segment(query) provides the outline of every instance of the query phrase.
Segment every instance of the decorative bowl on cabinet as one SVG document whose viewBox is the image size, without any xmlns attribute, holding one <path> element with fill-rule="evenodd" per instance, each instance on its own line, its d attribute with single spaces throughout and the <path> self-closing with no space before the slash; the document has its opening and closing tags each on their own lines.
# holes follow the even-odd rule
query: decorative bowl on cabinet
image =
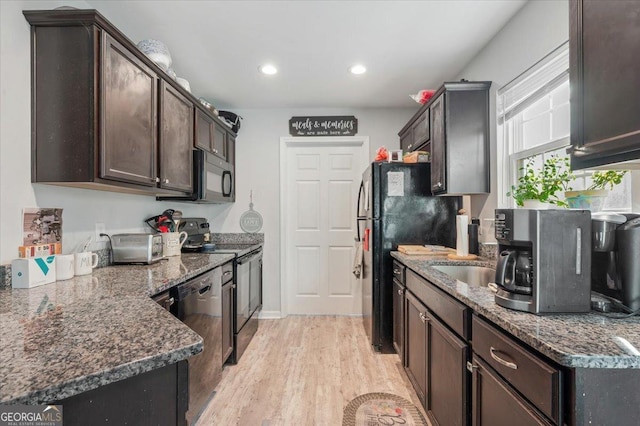
<svg viewBox="0 0 640 426">
<path fill-rule="evenodd" d="M 172 63 L 172 59 L 169 51 L 165 44 L 160 41 L 152 39 L 145 39 L 138 42 L 137 47 L 161 68 L 167 72 Z"/>
<path fill-rule="evenodd" d="M 186 90 L 191 93 L 190 84 L 186 79 L 179 77 L 177 77 L 176 80 L 177 83 Z"/>
</svg>

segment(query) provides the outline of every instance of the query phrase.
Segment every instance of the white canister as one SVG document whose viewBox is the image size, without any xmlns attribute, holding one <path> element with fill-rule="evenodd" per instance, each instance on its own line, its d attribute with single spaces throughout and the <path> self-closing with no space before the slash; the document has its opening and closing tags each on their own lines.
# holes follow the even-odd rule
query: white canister
<svg viewBox="0 0 640 426">
<path fill-rule="evenodd" d="M 163 253 L 165 257 L 178 256 L 181 254 L 181 249 L 188 236 L 187 232 L 181 231 L 183 232 L 170 232 L 161 234 L 163 242 Z"/>
<path fill-rule="evenodd" d="M 75 258 L 74 254 L 68 254 L 66 255 L 56 255 L 56 280 L 58 281 L 67 280 L 73 278 L 75 274 Z"/>
<path fill-rule="evenodd" d="M 93 269 L 98 265 L 98 255 L 94 253 L 90 252 L 83 252 L 79 253 L 75 253 L 74 256 L 74 264 L 75 275 L 84 275 L 91 274 Z"/>
</svg>

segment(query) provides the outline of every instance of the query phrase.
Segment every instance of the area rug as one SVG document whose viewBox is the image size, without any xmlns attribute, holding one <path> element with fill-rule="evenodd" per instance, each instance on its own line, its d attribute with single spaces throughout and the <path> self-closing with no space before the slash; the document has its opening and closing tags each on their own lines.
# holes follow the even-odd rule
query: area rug
<svg viewBox="0 0 640 426">
<path fill-rule="evenodd" d="M 403 398 L 392 394 L 384 393 L 369 393 L 358 396 L 348 403 L 343 412 L 343 426 L 370 426 L 383 425 L 428 426 L 424 418 L 418 408 L 410 402 Z"/>
</svg>

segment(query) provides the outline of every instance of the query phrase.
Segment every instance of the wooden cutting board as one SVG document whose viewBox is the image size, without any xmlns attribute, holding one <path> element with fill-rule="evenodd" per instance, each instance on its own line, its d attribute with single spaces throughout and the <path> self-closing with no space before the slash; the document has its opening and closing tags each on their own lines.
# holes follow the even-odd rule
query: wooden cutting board
<svg viewBox="0 0 640 426">
<path fill-rule="evenodd" d="M 455 253 L 455 249 L 448 248 L 435 250 L 431 248 L 418 245 L 398 245 L 398 251 L 404 254 L 409 255 L 435 256 L 441 256 L 445 257 L 451 253 Z"/>
</svg>

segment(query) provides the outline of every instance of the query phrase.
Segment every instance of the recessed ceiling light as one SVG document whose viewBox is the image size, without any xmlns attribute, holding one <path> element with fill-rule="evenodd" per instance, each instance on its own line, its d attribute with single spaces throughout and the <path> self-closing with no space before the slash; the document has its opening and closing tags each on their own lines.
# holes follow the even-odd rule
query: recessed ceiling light
<svg viewBox="0 0 640 426">
<path fill-rule="evenodd" d="M 264 64 L 259 67 L 259 70 L 264 74 L 269 75 L 273 75 L 277 73 L 278 71 L 276 67 L 274 65 L 270 64 Z"/>
<path fill-rule="evenodd" d="M 357 75 L 364 74 L 366 71 L 367 70 L 365 66 L 361 64 L 356 64 L 351 67 L 350 70 L 351 73 Z"/>
</svg>

